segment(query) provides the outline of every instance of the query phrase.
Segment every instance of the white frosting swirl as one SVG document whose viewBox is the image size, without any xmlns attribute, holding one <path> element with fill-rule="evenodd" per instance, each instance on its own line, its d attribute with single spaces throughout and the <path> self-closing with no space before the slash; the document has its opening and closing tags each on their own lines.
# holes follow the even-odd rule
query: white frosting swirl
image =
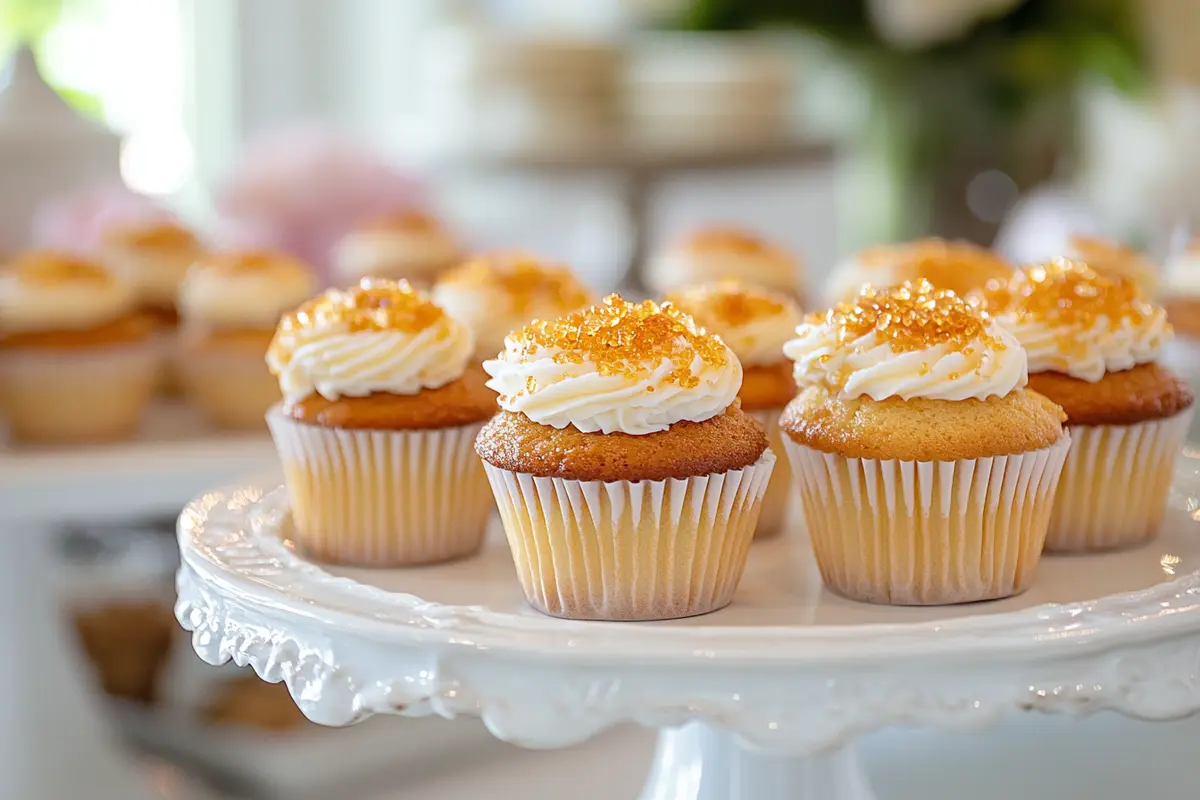
<svg viewBox="0 0 1200 800">
<path fill-rule="evenodd" d="M 456 242 L 446 233 L 439 231 L 363 230 L 350 233 L 339 242 L 334 252 L 334 273 L 342 283 L 355 283 L 364 278 L 379 277 L 398 279 L 405 278 L 424 283 L 430 282 L 437 274 L 460 258 L 460 250 Z"/>
<path fill-rule="evenodd" d="M 104 274 L 101 279 L 93 280 L 65 278 L 57 281 L 25 280 L 18 269 L 0 270 L 0 329 L 14 333 L 42 332 L 60 330 L 81 330 L 100 326 L 118 319 L 134 309 L 136 302 L 134 285 L 114 275 Z"/>
<path fill-rule="evenodd" d="M 786 296 L 749 289 L 734 282 L 697 287 L 670 297 L 671 301 L 688 313 L 706 330 L 717 335 L 729 346 L 743 366 L 759 366 L 779 364 L 785 359 L 783 347 L 791 339 L 796 327 L 804 321 L 799 307 Z M 744 303 L 745 307 L 737 308 L 732 316 L 723 307 L 723 302 Z"/>
<path fill-rule="evenodd" d="M 956 401 L 1006 395 L 1027 383 L 1027 362 L 1025 353 L 1012 335 L 993 323 L 987 324 L 985 338 L 973 340 L 964 347 L 953 347 L 946 343 L 937 343 L 921 349 L 897 352 L 873 330 L 851 341 L 839 341 L 839 332 L 825 323 L 806 322 L 796 328 L 796 337 L 784 347 L 785 354 L 796 362 L 794 373 L 798 387 L 822 385 L 849 399 L 865 396 L 877 401 L 893 396 L 906 400 L 917 398 Z"/>
<path fill-rule="evenodd" d="M 484 362 L 484 368 L 492 378 L 487 385 L 500 394 L 500 406 L 508 411 L 522 413 L 534 422 L 560 429 L 572 426 L 583 432 L 620 433 L 640 435 L 663 431 L 679 421 L 703 422 L 725 411 L 737 396 L 742 380 L 742 367 L 731 350 L 724 366 L 710 366 L 697 354 L 688 366 L 700 383 L 689 389 L 667 378 L 680 367 L 670 359 L 644 365 L 641 378 L 601 374 L 595 363 L 559 363 L 554 357 L 562 351 L 543 347 L 530 357 L 511 337 L 498 358 Z"/>
<path fill-rule="evenodd" d="M 1087 327 L 1066 327 L 1012 312 L 999 313 L 995 320 L 1012 333 L 1026 351 L 1031 372 L 1059 372 L 1084 381 L 1097 382 L 1107 373 L 1127 370 L 1137 365 L 1157 361 L 1172 335 L 1164 310 L 1156 307 L 1150 315 L 1138 322 L 1124 317 L 1115 326 L 1107 316 L 1099 316 Z"/>
<path fill-rule="evenodd" d="M 261 263 L 247 264 L 245 268 L 224 268 L 221 260 L 201 261 L 192 267 L 180 288 L 179 307 L 183 320 L 220 328 L 274 328 L 283 313 L 297 306 L 311 296 L 316 287 L 316 276 L 303 265 L 287 257 L 264 254 L 226 255 L 218 258 L 248 260 L 261 259 Z"/>
<path fill-rule="evenodd" d="M 1164 293 L 1170 296 L 1200 298 L 1200 250 L 1191 248 L 1166 262 L 1164 273 Z"/>
<path fill-rule="evenodd" d="M 409 395 L 443 386 L 462 377 L 473 350 L 473 337 L 469 329 L 447 315 L 440 313 L 426 325 L 414 330 L 388 328 L 359 330 L 343 315 L 325 313 L 306 306 L 305 322 L 298 322 L 289 315 L 280 326 L 267 356 L 268 365 L 279 381 L 285 400 L 295 403 L 315 393 L 330 400 L 346 397 L 364 397 L 376 392 Z M 323 297 L 338 297 L 347 294 L 332 290 Z"/>
</svg>

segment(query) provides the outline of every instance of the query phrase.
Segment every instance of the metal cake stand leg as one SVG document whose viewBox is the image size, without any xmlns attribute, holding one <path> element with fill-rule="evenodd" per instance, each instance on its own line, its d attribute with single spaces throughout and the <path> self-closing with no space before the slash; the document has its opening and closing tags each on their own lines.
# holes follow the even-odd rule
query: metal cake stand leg
<svg viewBox="0 0 1200 800">
<path fill-rule="evenodd" d="M 876 800 L 852 746 L 818 756 L 795 758 L 774 756 L 747 749 L 732 735 L 705 724 L 694 723 L 660 732 L 652 772 L 639 800 Z"/>
<path fill-rule="evenodd" d="M 0 722 L 0 798 L 39 800 L 82 797 L 128 800 L 149 800 L 164 797 L 151 789 L 119 745 L 117 734 L 102 717 L 98 692 L 86 684 L 86 673 L 51 589 L 47 536 L 5 523 L 5 550 L 0 559 L 0 616 L 7 642 L 0 650 L 0 683 L 6 690 L 6 706 Z"/>
</svg>

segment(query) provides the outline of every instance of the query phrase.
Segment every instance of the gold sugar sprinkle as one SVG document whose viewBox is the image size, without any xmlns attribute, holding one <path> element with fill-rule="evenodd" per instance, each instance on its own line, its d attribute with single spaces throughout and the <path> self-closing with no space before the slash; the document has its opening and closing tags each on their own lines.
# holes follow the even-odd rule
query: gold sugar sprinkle
<svg viewBox="0 0 1200 800">
<path fill-rule="evenodd" d="M 890 269 L 894 283 L 912 282 L 924 279 L 941 289 L 948 289 L 964 294 L 971 289 L 980 287 L 990 279 L 1008 277 L 1013 271 L 1012 265 L 989 250 L 966 242 L 956 242 L 933 238 L 929 238 L 898 245 L 889 245 L 866 249 L 860 254 L 859 261 L 868 268 Z"/>
<path fill-rule="evenodd" d="M 729 226 L 714 225 L 703 228 L 692 233 L 684 243 L 687 248 L 697 250 L 710 250 L 729 251 L 744 254 L 759 254 L 772 252 L 772 248 L 760 237 L 746 230 Z"/>
<path fill-rule="evenodd" d="M 1126 277 L 1100 275 L 1084 263 L 1060 259 L 1046 264 L 1022 269 L 1018 277 L 1008 281 L 991 281 L 981 294 L 984 307 L 990 314 L 1015 313 L 1020 319 L 1030 319 L 1077 330 L 1090 329 L 1103 317 L 1111 329 L 1115 329 L 1127 321 L 1138 324 L 1157 313 L 1155 307 L 1145 299 L 1137 283 Z"/>
<path fill-rule="evenodd" d="M 232 275 L 270 271 L 277 269 L 292 269 L 303 272 L 308 270 L 301 262 L 285 254 L 262 250 L 215 252 L 196 263 L 197 268 L 215 273 Z"/>
<path fill-rule="evenodd" d="M 394 211 L 370 218 L 360 225 L 360 229 L 370 231 L 402 231 L 418 233 L 440 233 L 444 230 L 439 220 L 432 215 L 419 209 L 408 208 Z"/>
<path fill-rule="evenodd" d="M 1004 345 L 986 333 L 987 318 L 977 309 L 950 291 L 937 289 L 926 279 L 888 289 L 876 289 L 866 285 L 854 301 L 841 303 L 823 314 L 809 315 L 808 322 L 815 324 L 827 324 L 837 331 L 839 343 L 846 343 L 872 333 L 896 352 L 916 351 L 938 344 L 946 344 L 957 350 L 963 350 L 975 341 L 983 341 L 1000 350 Z"/>
<path fill-rule="evenodd" d="M 31 250 L 17 255 L 4 269 L 12 272 L 20 282 L 32 286 L 54 286 L 69 283 L 84 283 L 97 286 L 106 286 L 115 282 L 115 276 L 98 264 L 84 257 L 65 252 L 46 250 Z"/>
<path fill-rule="evenodd" d="M 150 223 L 114 227 L 105 231 L 102 237 L 107 245 L 157 249 L 180 248 L 194 249 L 199 247 L 199 242 L 190 230 L 176 223 L 168 221 L 161 221 Z"/>
<path fill-rule="evenodd" d="M 600 375 L 622 375 L 632 380 L 643 378 L 666 358 L 676 367 L 665 379 L 667 383 L 676 383 L 685 389 L 699 386 L 699 379 L 690 369 L 696 356 L 707 366 L 720 367 L 728 363 L 727 348 L 720 339 L 707 333 L 688 315 L 670 303 L 657 304 L 651 301 L 634 304 L 613 293 L 596 305 L 549 322 L 535 322 L 510 335 L 523 355 L 530 356 L 544 348 L 557 350 L 553 360 L 561 364 L 595 363 Z"/>
<path fill-rule="evenodd" d="M 731 326 L 736 327 L 760 318 L 780 315 L 787 311 L 787 300 L 776 293 L 752 288 L 737 280 L 726 280 L 694 287 L 668 294 L 667 300 L 699 321 L 711 327 Z"/>
<path fill-rule="evenodd" d="M 534 306 L 550 306 L 562 313 L 580 308 L 591 302 L 590 294 L 567 267 L 546 263 L 524 252 L 487 254 L 474 258 L 447 273 L 438 283 L 449 285 L 459 285 L 495 291 L 508 302 L 511 313 L 522 314 L 529 312 Z"/>
<path fill-rule="evenodd" d="M 305 332 L 324 329 L 342 330 L 350 333 L 384 331 L 416 333 L 426 329 L 445 317 L 445 313 L 424 294 L 410 286 L 408 282 L 366 278 L 358 286 L 348 289 L 330 289 L 282 317 L 270 349 L 281 362 L 286 362 Z"/>
</svg>

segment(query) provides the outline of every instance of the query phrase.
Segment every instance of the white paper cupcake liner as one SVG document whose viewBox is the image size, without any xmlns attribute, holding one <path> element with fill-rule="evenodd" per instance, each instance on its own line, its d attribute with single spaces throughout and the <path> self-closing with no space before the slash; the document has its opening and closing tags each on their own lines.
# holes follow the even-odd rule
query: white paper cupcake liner
<svg viewBox="0 0 1200 800">
<path fill-rule="evenodd" d="M 783 447 L 779 423 L 780 417 L 784 409 L 778 408 L 746 412 L 751 417 L 763 425 L 767 435 L 770 447 L 777 457 L 777 461 L 762 502 L 762 508 L 755 536 L 759 539 L 771 538 L 781 533 L 787 520 L 791 495 L 791 469 L 786 457 L 778 458 L 783 455 Z"/>
<path fill-rule="evenodd" d="M 851 458 L 810 449 L 784 436 L 784 445 L 799 483 L 806 523 L 822 578 L 830 589 L 853 600 L 896 605 L 932 605 L 962 603 L 1011 596 L 1026 589 L 1033 577 L 1042 552 L 1056 486 L 1070 445 L 1069 435 L 1048 448 L 1015 455 L 967 460 L 924 462 Z"/>
<path fill-rule="evenodd" d="M 13 438 L 21 441 L 55 443 L 80 443 L 118 439 L 134 435 L 157 387 L 162 363 L 161 350 L 155 341 L 99 348 L 10 350 L 0 353 L 0 412 L 5 418 Z"/>
<path fill-rule="evenodd" d="M 174 372 L 187 397 L 209 421 L 223 428 L 242 429 L 263 429 L 265 413 L 281 398 L 276 378 L 271 374 L 265 360 L 265 352 L 232 348 L 228 351 L 186 351 L 178 353 L 174 363 Z"/>
<path fill-rule="evenodd" d="M 1069 426 L 1073 442 L 1059 485 L 1046 542 L 1046 550 L 1056 552 L 1083 552 L 1130 546 L 1148 541 L 1156 535 L 1164 515 L 1177 453 L 1185 439 L 1194 411 L 1190 408 L 1169 418 L 1130 425 Z"/>
<path fill-rule="evenodd" d="M 485 463 L 521 583 L 530 604 L 545 614 L 573 619 L 646 620 L 680 618 L 716 611 L 731 602 L 742 574 L 776 456 L 768 449 L 756 463 L 741 469 L 691 478 L 654 481 L 583 481 L 535 476 L 504 470 Z"/>
<path fill-rule="evenodd" d="M 483 423 L 440 429 L 391 431 L 343 429 L 299 423 L 283 414 L 278 406 L 268 412 L 267 421 L 281 458 L 290 498 L 295 542 L 316 558 L 327 562 L 371 566 L 401 566 L 440 562 L 468 555 L 481 547 L 492 500 L 486 477 L 472 444 Z"/>
</svg>

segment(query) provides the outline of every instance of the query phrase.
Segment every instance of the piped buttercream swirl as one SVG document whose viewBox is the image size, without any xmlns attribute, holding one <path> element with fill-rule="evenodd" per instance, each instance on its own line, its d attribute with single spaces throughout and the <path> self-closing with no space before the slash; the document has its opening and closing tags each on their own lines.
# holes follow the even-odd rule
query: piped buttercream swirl
<svg viewBox="0 0 1200 800">
<path fill-rule="evenodd" d="M 804 320 L 800 309 L 790 297 L 770 290 L 754 288 L 739 281 L 730 280 L 696 286 L 668 295 L 668 299 L 683 311 L 689 314 L 706 330 L 719 336 L 734 352 L 744 367 L 777 364 L 785 360 L 783 345 L 791 339 L 795 329 Z"/>
<path fill-rule="evenodd" d="M 24 333 L 86 329 L 100 326 L 113 321 L 134 310 L 136 299 L 133 283 L 89 260 L 70 254 L 51 251 L 30 251 L 18 255 L 0 268 L 0 331 Z"/>
<path fill-rule="evenodd" d="M 310 298 L 316 287 L 316 276 L 301 262 L 285 255 L 265 252 L 247 251 L 215 254 L 199 261 L 191 267 L 180 289 L 179 306 L 181 315 L 187 323 L 196 323 L 217 328 L 274 328 L 282 314 Z"/>
</svg>

